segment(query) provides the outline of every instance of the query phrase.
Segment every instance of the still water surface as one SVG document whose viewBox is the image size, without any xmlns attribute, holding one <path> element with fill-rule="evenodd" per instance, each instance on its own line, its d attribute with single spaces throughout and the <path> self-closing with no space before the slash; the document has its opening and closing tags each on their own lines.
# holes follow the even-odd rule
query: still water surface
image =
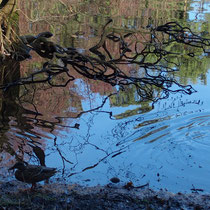
<svg viewBox="0 0 210 210">
<path fill-rule="evenodd" d="M 7 103 L 11 105 L 1 118 L 1 167 L 0 174 L 3 180 L 8 178 L 7 168 L 13 164 L 18 156 L 31 163 L 36 164 L 40 162 L 34 148 L 39 147 L 45 152 L 45 164 L 50 167 L 57 167 L 59 171 L 56 176 L 57 180 L 86 185 L 108 184 L 111 177 L 119 177 L 122 183 L 132 181 L 136 187 L 148 183 L 152 189 L 167 189 L 173 192 L 190 192 L 192 188 L 198 188 L 210 193 L 210 183 L 209 179 L 210 169 L 210 98 L 208 94 L 210 90 L 210 76 L 208 72 L 210 65 L 207 55 L 203 55 L 183 66 L 177 79 L 184 84 L 191 84 L 197 92 L 192 95 L 174 94 L 167 99 L 159 101 L 152 107 L 152 103 L 140 102 L 135 92 L 131 87 L 128 96 L 117 88 L 95 81 L 90 81 L 80 76 L 65 88 L 50 88 L 43 85 L 31 85 L 19 104 L 12 100 Z M 171 21 L 177 21 L 181 24 L 189 26 L 197 33 L 205 32 L 205 36 L 209 34 L 210 1 L 148 1 L 120 1 L 106 2 L 94 1 L 77 2 L 63 1 L 68 7 L 52 1 L 53 9 L 37 0 L 20 5 L 24 12 L 31 16 L 29 20 L 23 16 L 19 23 L 20 30 L 22 34 L 32 33 L 37 34 L 48 29 L 54 33 L 53 41 L 63 46 L 70 46 L 75 47 L 84 52 L 97 43 L 101 29 L 109 16 L 114 19 L 114 26 L 121 30 L 126 29 L 140 30 L 150 24 L 158 25 Z M 34 54 L 32 60 L 22 62 L 20 71 L 23 77 L 29 72 L 40 68 L 45 60 L 41 59 Z M 37 115 L 25 110 L 37 111 L 43 115 Z M 19 88 L 19 97 L 25 90 Z M 110 93 L 116 93 L 113 97 L 107 98 Z M 47 17 L 46 9 L 50 13 Z M 61 11 L 65 17 L 61 17 Z M 100 109 L 93 110 L 100 106 Z M 15 107 L 15 111 L 10 111 Z"/>
</svg>

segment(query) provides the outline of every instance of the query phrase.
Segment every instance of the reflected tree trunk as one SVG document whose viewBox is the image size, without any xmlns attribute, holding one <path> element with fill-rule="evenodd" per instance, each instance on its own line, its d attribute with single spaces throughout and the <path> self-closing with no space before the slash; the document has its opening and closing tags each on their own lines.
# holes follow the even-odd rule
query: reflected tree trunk
<svg viewBox="0 0 210 210">
<path fill-rule="evenodd" d="M 5 84 L 5 82 L 13 81 L 10 79 L 13 78 L 17 79 L 17 75 L 19 75 L 19 69 L 13 68 L 14 64 L 14 62 L 10 61 L 9 58 L 9 50 L 13 41 L 15 40 L 16 36 L 18 30 L 17 29 L 18 25 L 16 12 L 17 0 L 3 0 L 0 5 L 0 26 L 1 24 L 0 33 L 0 64 L 1 62 L 0 71 L 0 84 Z M 15 73 L 10 71 L 14 71 L 14 69 L 15 69 Z"/>
<path fill-rule="evenodd" d="M 17 0 L 3 0 L 0 5 L 0 45 L 0 84 L 6 84 L 20 78 L 20 64 L 17 62 L 10 59 L 9 58 L 9 52 L 12 42 L 16 39 L 16 35 L 18 30 L 18 23 L 17 19 L 18 17 L 16 13 Z M 19 87 L 17 87 L 7 91 L 1 90 L 0 91 L 0 114 L 1 120 L 5 122 L 3 123 L 8 123 L 5 121 L 7 121 L 4 115 L 5 115 L 5 109 L 7 110 L 6 112 L 8 112 L 8 108 L 11 112 L 11 107 L 12 106 L 7 103 L 13 104 L 13 110 L 17 110 L 15 108 L 16 105 L 15 100 L 16 98 L 19 94 Z"/>
<path fill-rule="evenodd" d="M 16 12 L 17 0 L 7 0 L 5 1 L 3 0 L 1 4 L 0 5 L 0 26 L 1 24 L 0 33 L 0 50 L 1 54 L 5 55 L 8 53 L 8 49 L 12 42 L 15 38 L 15 34 L 18 32 L 14 29 L 17 28 L 17 21 L 15 21 L 17 18 Z"/>
</svg>

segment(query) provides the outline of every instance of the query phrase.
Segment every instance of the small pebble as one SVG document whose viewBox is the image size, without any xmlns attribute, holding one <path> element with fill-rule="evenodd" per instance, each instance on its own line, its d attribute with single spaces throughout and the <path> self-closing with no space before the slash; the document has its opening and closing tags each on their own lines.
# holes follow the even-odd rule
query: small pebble
<svg viewBox="0 0 210 210">
<path fill-rule="evenodd" d="M 109 180 L 113 183 L 119 183 L 120 181 L 120 179 L 116 177 L 114 177 Z"/>
</svg>

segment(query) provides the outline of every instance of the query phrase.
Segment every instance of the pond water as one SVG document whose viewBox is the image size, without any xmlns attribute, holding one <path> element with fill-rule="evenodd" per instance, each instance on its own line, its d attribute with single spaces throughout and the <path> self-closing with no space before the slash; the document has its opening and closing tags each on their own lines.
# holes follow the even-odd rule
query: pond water
<svg viewBox="0 0 210 210">
<path fill-rule="evenodd" d="M 65 87 L 51 87 L 45 84 L 39 84 L 13 88 L 13 95 L 1 100 L 1 127 L 0 180 L 6 180 L 15 178 L 6 170 L 19 158 L 33 164 L 45 163 L 48 167 L 56 167 L 59 171 L 53 180 L 92 186 L 99 184 L 108 184 L 111 177 L 118 177 L 123 184 L 132 181 L 136 187 L 148 183 L 152 189 L 167 189 L 173 192 L 191 192 L 191 189 L 203 189 L 205 193 L 210 193 L 210 183 L 209 179 L 210 169 L 210 98 L 208 94 L 210 90 L 210 76 L 208 72 L 210 68 L 209 55 L 195 51 L 198 56 L 194 58 L 183 56 L 181 51 L 182 65 L 176 76 L 178 81 L 183 85 L 190 84 L 197 91 L 191 95 L 187 95 L 180 93 L 172 94 L 166 99 L 160 100 L 152 106 L 151 102 L 140 102 L 135 90 L 132 86 L 126 91 L 118 91 L 118 86 L 112 86 L 103 82 L 88 80 L 75 72 L 71 73 L 77 78 Z M 64 47 L 72 46 L 85 53 L 99 41 L 101 31 L 108 18 L 114 19 L 112 27 L 120 31 L 131 29 L 140 31 L 150 25 L 160 25 L 172 21 L 176 21 L 183 26 L 189 27 L 195 32 L 209 38 L 210 1 L 190 1 L 186 0 L 168 1 L 147 0 L 125 1 L 59 1 L 48 0 L 49 5 L 40 0 L 30 1 L 25 0 L 20 2 L 19 24 L 18 26 L 21 34 L 37 34 L 44 31 L 51 31 L 54 35 L 51 40 Z M 32 53 L 32 59 L 21 62 L 19 66 L 22 77 L 41 68 L 46 59 L 40 58 L 36 53 Z M 44 150 L 45 158 L 41 155 Z M 66 80 L 61 77 L 59 81 Z M 107 98 L 111 93 L 115 94 Z"/>
</svg>

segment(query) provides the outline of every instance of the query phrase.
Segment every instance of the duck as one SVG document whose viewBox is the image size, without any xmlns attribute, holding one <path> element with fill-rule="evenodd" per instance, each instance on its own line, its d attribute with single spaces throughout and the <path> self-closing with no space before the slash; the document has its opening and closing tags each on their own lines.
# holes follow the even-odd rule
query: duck
<svg viewBox="0 0 210 210">
<path fill-rule="evenodd" d="M 9 169 L 9 170 L 13 170 L 17 169 L 15 172 L 15 178 L 20 181 L 27 183 L 32 184 L 31 189 L 32 190 L 36 188 L 36 183 L 42 181 L 46 180 L 53 176 L 57 172 L 56 168 L 52 168 L 44 166 L 34 165 L 30 165 L 23 162 L 17 162 L 10 168 Z"/>
</svg>

